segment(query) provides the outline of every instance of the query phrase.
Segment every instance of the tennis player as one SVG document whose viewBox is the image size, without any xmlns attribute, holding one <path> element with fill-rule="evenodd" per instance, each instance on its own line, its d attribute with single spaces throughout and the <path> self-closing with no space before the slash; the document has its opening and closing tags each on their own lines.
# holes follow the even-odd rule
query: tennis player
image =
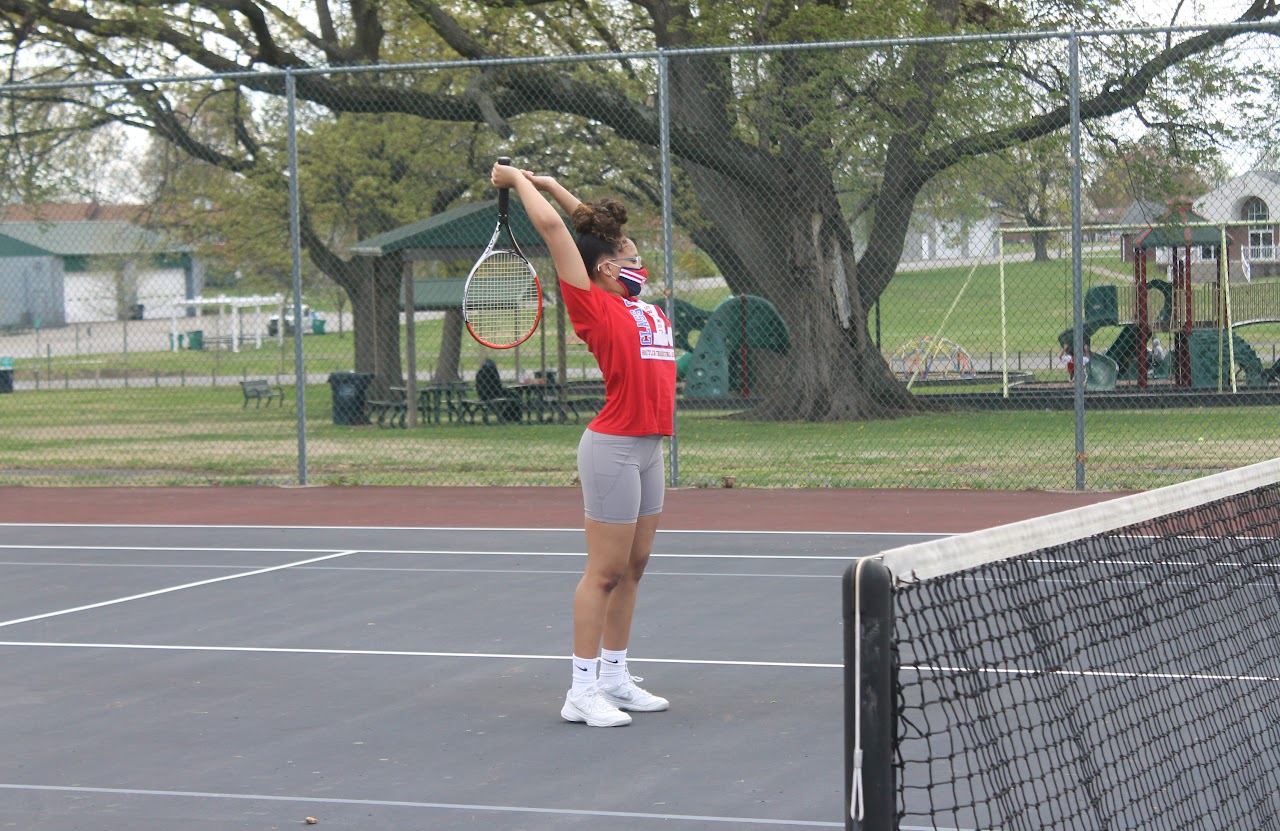
<svg viewBox="0 0 1280 831">
<path fill-rule="evenodd" d="M 586 344 L 598 363 L 605 382 L 605 404 L 586 429 L 578 448 L 578 470 L 584 496 L 587 563 L 574 595 L 574 629 L 572 683 L 561 712 L 564 719 L 602 728 L 630 724 L 629 712 L 666 711 L 670 702 L 641 688 L 627 667 L 627 649 L 640 580 L 648 562 L 664 501 L 663 437 L 673 434 L 675 379 L 673 332 L 661 309 L 638 299 L 648 276 L 634 242 L 624 234 L 628 211 L 622 203 L 607 198 L 584 204 L 551 177 L 496 164 L 491 174 L 494 186 L 514 189 L 551 254 L 560 282 L 560 291 L 575 332 Z M 576 242 L 556 210 L 539 192 L 546 192 L 570 218 L 577 235 Z"/>
</svg>

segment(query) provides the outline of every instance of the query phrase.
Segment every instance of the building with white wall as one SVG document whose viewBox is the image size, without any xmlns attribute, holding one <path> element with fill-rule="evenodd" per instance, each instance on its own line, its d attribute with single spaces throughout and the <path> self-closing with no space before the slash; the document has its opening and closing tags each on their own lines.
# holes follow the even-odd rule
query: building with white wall
<svg viewBox="0 0 1280 831">
<path fill-rule="evenodd" d="M 1193 204 L 1195 210 L 1209 221 L 1226 224 L 1231 239 L 1229 256 L 1232 263 L 1248 262 L 1252 278 L 1280 276 L 1280 171 L 1253 170 L 1236 177 L 1195 200 Z"/>
<path fill-rule="evenodd" d="M 39 257 L 21 256 L 23 250 L 10 246 L 14 256 L 7 256 L 0 245 L 0 274 L 5 275 L 0 286 L 0 301 L 4 292 L 15 293 L 18 283 L 41 282 L 36 272 L 45 267 L 53 281 L 60 281 L 61 308 L 47 308 L 45 319 L 49 324 L 116 320 L 128 317 L 166 318 L 191 313 L 181 300 L 199 297 L 203 291 L 204 269 L 192 247 L 133 221 L 117 218 L 118 214 L 105 213 L 106 218 L 45 219 L 37 217 L 15 221 L 0 221 L 0 235 L 42 253 Z M 60 265 L 39 266 L 50 258 L 56 259 Z M 50 288 L 44 296 L 51 299 L 59 292 Z M 6 217 L 16 215 L 12 207 L 5 212 Z M 69 215 L 65 210 L 51 215 Z"/>
</svg>

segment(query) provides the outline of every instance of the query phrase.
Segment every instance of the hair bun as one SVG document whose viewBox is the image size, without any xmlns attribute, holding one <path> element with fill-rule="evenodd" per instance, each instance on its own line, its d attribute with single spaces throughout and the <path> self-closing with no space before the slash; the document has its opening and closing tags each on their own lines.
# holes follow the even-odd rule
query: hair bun
<svg viewBox="0 0 1280 831">
<path fill-rule="evenodd" d="M 580 234 L 589 235 L 608 242 L 617 242 L 624 237 L 622 226 L 629 220 L 626 206 L 614 199 L 604 198 L 593 202 L 580 204 L 572 213 L 571 220 L 574 229 Z"/>
</svg>

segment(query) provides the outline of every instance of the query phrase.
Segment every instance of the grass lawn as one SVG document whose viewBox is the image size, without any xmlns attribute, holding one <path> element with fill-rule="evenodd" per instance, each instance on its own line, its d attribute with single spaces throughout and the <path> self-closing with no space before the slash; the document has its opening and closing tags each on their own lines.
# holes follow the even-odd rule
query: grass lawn
<svg viewBox="0 0 1280 831">
<path fill-rule="evenodd" d="M 998 368 L 1002 347 L 1000 269 L 994 264 L 899 272 L 880 301 L 880 345 L 886 357 L 916 337 L 940 335 L 964 347 L 980 369 Z M 292 337 L 280 344 L 269 340 L 262 349 L 246 348 L 238 354 L 223 350 L 135 351 L 129 354 L 57 355 L 37 359 L 14 354 L 16 368 L 21 372 L 38 371 L 54 384 L 75 378 L 116 377 L 126 372 L 143 380 L 156 376 L 193 376 L 293 378 L 294 350 Z M 1042 263 L 1019 261 L 1006 263 L 1004 336 L 1013 366 L 1056 364 L 1058 335 L 1072 325 L 1071 262 L 1065 258 Z M 460 365 L 464 373 L 474 372 L 485 359 L 493 358 L 506 377 L 540 368 L 544 348 L 549 369 L 556 365 L 554 309 L 544 317 L 545 345 L 539 333 L 517 350 L 488 350 L 463 335 Z M 331 331 L 323 335 L 303 337 L 306 370 L 313 375 L 354 367 L 352 333 Z M 1102 284 L 1127 284 L 1132 265 L 1120 262 L 1113 252 L 1090 252 L 1085 261 L 1085 289 Z M 443 317 L 417 321 L 414 332 L 420 372 L 433 372 L 443 333 Z M 1276 361 L 1280 339 L 1280 324 L 1263 324 L 1237 329 L 1267 367 Z M 710 312 L 730 294 L 724 287 L 682 290 L 679 297 Z M 580 343 L 569 346 L 569 377 L 578 377 L 593 368 L 593 361 Z M 1120 330 L 1107 326 L 1096 335 L 1094 349 L 1105 349 Z M 407 337 L 403 326 L 400 335 L 402 355 Z"/>
<path fill-rule="evenodd" d="M 221 484 L 297 482 L 299 445 L 293 387 L 293 340 L 239 352 L 182 350 L 17 359 L 14 366 L 23 380 L 39 375 L 41 389 L 0 396 L 0 484 Z M 870 423 L 823 424 L 746 422 L 715 411 L 681 410 L 677 419 L 680 485 L 717 488 L 729 476 L 741 487 L 1072 488 L 1075 482 L 1074 415 L 1068 412 L 993 412 L 928 415 Z M 307 386 L 306 451 L 309 483 L 571 485 L 575 479 L 575 450 L 583 425 L 421 425 L 411 431 L 333 424 L 328 384 Z M 1145 489 L 1277 456 L 1276 408 L 1233 408 L 1087 413 L 1086 484 L 1095 489 Z M 921 335 L 941 334 L 967 348 L 981 370 L 1000 352 L 1000 291 L 996 264 L 901 273 L 881 301 L 881 336 L 885 354 Z M 1066 377 L 1056 362 L 1056 335 L 1071 324 L 1070 261 L 1008 263 L 1005 272 L 1010 355 L 1035 357 L 1040 379 Z M 303 338 L 306 371 L 313 382 L 354 365 L 352 335 L 331 332 Z M 485 350 L 463 336 L 462 369 L 471 373 L 492 356 L 508 377 L 541 367 L 542 343 L 538 335 L 518 351 Z M 237 379 L 261 376 L 286 385 L 285 407 L 243 409 Z M 432 371 L 443 330 L 443 319 L 419 320 L 415 333 L 420 371 Z M 1124 264 L 1101 254 L 1086 261 L 1091 283 L 1124 280 Z M 1260 343 L 1280 341 L 1280 326 L 1269 324 L 1245 329 L 1265 366 L 1273 361 L 1274 348 Z M 726 288 L 706 288 L 680 295 L 709 311 L 727 296 Z M 595 365 L 582 346 L 573 346 L 569 356 L 570 379 Z M 555 345 L 547 344 L 548 365 L 555 366 Z"/>
<path fill-rule="evenodd" d="M 881 298 L 881 347 L 886 356 L 917 337 L 940 335 L 962 346 L 982 369 L 988 367 L 990 355 L 998 362 L 1002 349 L 1000 283 L 998 263 L 969 267 L 944 268 L 899 273 Z M 1025 261 L 1005 263 L 1005 336 L 1012 361 L 1019 355 L 1036 359 L 1058 355 L 1057 335 L 1072 326 L 1072 279 L 1070 258 L 1040 263 Z M 1084 259 L 1084 291 L 1096 285 L 1130 285 L 1132 266 L 1112 255 L 1097 254 Z M 1250 344 L 1266 367 L 1275 362 L 1280 341 L 1280 325 L 1267 323 L 1238 328 L 1236 333 Z M 1094 349 L 1105 349 L 1120 331 L 1119 327 L 1104 327 L 1095 337 Z"/>
<path fill-rule="evenodd" d="M 677 424 L 681 486 L 718 487 L 730 475 L 739 487 L 882 487 L 1066 489 L 1074 486 L 1074 416 L 1063 412 L 998 412 L 937 414 L 871 423 L 823 424 L 746 422 L 712 411 L 681 411 Z M 299 448 L 293 389 L 286 387 L 286 407 L 245 408 L 237 385 L 212 388 L 145 388 L 27 392 L 4 396 L 0 423 L 0 484 L 229 484 L 297 482 Z M 309 480 L 312 484 L 517 485 L 570 485 L 575 483 L 576 448 L 583 424 L 488 425 L 430 424 L 406 430 L 332 424 L 328 385 L 307 388 L 306 442 Z M 1099 489 L 1144 489 L 1276 456 L 1276 407 L 1088 413 L 1088 487 Z"/>
</svg>

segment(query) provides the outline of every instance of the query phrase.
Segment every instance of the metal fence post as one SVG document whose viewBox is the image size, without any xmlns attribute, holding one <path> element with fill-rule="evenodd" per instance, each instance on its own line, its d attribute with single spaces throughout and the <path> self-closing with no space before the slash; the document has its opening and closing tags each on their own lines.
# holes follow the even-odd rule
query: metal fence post
<svg viewBox="0 0 1280 831">
<path fill-rule="evenodd" d="M 665 49 L 658 49 L 658 93 L 660 136 L 660 152 L 664 270 L 666 274 L 666 313 L 673 326 L 676 318 L 674 304 L 674 275 L 672 199 L 672 182 L 670 136 L 670 113 L 668 59 Z M 678 423 L 678 406 L 673 416 L 673 433 L 670 440 L 670 485 L 675 488 L 679 483 Z"/>
<path fill-rule="evenodd" d="M 1073 348 L 1075 357 L 1074 392 L 1075 432 L 1075 488 L 1082 491 L 1085 486 L 1085 459 L 1084 390 L 1087 366 L 1083 342 L 1082 204 L 1081 116 L 1080 109 L 1079 36 L 1074 30 L 1069 36 L 1070 153 L 1071 161 L 1071 235 L 1073 314 Z"/>
<path fill-rule="evenodd" d="M 300 227 L 300 207 L 298 175 L 296 107 L 296 75 L 288 71 L 285 76 L 286 91 L 290 232 L 294 313 L 294 338 L 295 384 L 298 454 L 298 485 L 307 485 L 307 461 L 305 393 L 306 376 L 303 353 Z M 282 333 L 285 321 L 281 319 L 280 324 Z"/>
</svg>

